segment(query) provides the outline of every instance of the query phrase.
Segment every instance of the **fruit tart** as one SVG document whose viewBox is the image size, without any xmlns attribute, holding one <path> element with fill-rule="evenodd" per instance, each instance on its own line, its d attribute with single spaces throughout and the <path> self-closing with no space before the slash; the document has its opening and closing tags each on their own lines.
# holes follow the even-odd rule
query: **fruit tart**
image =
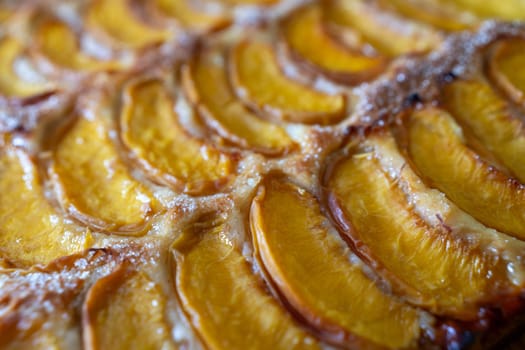
<svg viewBox="0 0 525 350">
<path fill-rule="evenodd" d="M 525 0 L 494 1 L 452 0 L 43 0 L 5 1 L 0 2 L 0 349 L 517 349 L 525 346 L 525 100 Z"/>
</svg>

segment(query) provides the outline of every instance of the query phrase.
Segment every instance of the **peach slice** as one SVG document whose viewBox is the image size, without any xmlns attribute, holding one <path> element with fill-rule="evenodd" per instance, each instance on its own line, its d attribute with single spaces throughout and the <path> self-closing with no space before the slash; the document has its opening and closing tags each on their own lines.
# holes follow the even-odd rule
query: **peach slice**
<svg viewBox="0 0 525 350">
<path fill-rule="evenodd" d="M 499 96 L 490 86 L 482 82 L 470 81 L 456 81 L 445 87 L 443 99 L 444 106 L 464 129 L 474 135 L 483 145 L 491 153 L 523 183 L 525 183 L 525 140 L 525 129 L 521 120 L 513 116 L 506 101 Z"/>
<path fill-rule="evenodd" d="M 6 96 L 4 97 L 22 98 L 34 96 L 49 92 L 54 88 L 53 84 L 45 81 L 42 76 L 35 72 L 31 72 L 32 81 L 25 79 L 19 75 L 16 69 L 16 64 L 19 59 L 23 55 L 24 49 L 23 45 L 15 39 L 10 37 L 5 37 L 0 40 L 0 94 Z"/>
<path fill-rule="evenodd" d="M 486 18 L 496 18 L 504 20 L 525 20 L 525 2 L 522 0 L 508 0 L 504 1 L 492 0 L 486 0 L 482 1 L 474 0 L 440 0 L 446 3 L 450 3 L 465 10 L 469 11 L 479 16 Z"/>
<path fill-rule="evenodd" d="M 452 239 L 458 239 L 468 243 L 483 255 L 492 256 L 498 255 L 497 265 L 506 264 L 507 277 L 515 286 L 525 286 L 525 276 L 521 272 L 521 266 L 525 266 L 521 257 L 525 249 L 525 242 L 512 237 L 485 226 L 451 202 L 442 192 L 426 185 L 416 173 L 412 166 L 407 166 L 406 153 L 400 150 L 392 133 L 385 130 L 371 134 L 361 144 L 363 148 L 373 149 L 382 169 L 386 170 L 390 180 L 400 188 L 413 209 L 426 224 L 434 227 L 443 228 L 448 231 Z M 508 282 L 502 282 L 498 284 L 507 288 Z M 497 288 L 493 288 L 494 293 L 498 293 Z"/>
<path fill-rule="evenodd" d="M 478 315 L 480 305 L 496 295 L 516 292 L 517 288 L 507 275 L 507 265 L 495 254 L 488 250 L 482 251 L 476 243 L 470 243 L 463 237 L 458 236 L 443 224 L 430 224 L 423 219 L 402 189 L 398 179 L 391 178 L 389 168 L 383 168 L 380 158 L 386 155 L 376 151 L 374 142 L 369 142 L 350 155 L 338 161 L 329 174 L 328 185 L 328 198 L 331 212 L 341 229 L 350 239 L 357 252 L 373 266 L 375 270 L 391 282 L 395 292 L 410 302 L 426 308 L 436 313 L 466 320 L 475 319 Z"/>
<path fill-rule="evenodd" d="M 324 10 L 325 18 L 329 24 L 332 24 L 344 31 L 345 28 L 356 31 L 358 36 L 362 37 L 363 44 L 367 43 L 371 45 L 382 54 L 393 57 L 404 54 L 429 51 L 441 43 L 442 39 L 439 33 L 421 23 L 400 21 L 397 25 L 392 25 L 393 20 L 383 20 L 383 16 L 378 16 L 378 8 L 374 8 L 371 4 L 363 0 L 335 0 L 327 2 Z"/>
<path fill-rule="evenodd" d="M 521 39 L 508 39 L 497 43 L 494 48 L 492 54 L 489 58 L 488 68 L 490 77 L 498 87 L 502 89 L 514 102 L 521 104 L 525 104 L 525 70 L 522 65 L 525 59 L 525 40 Z"/>
<path fill-rule="evenodd" d="M 55 147 L 50 171 L 51 177 L 54 181 L 62 206 L 73 216 L 84 223 L 98 229 L 114 232 L 129 233 L 137 233 L 145 224 L 149 215 L 154 210 L 156 203 L 150 192 L 136 180 L 132 178 L 126 166 L 119 157 L 117 150 L 109 135 L 109 128 L 105 125 L 103 120 L 95 118 L 91 119 L 79 117 Z"/>
<path fill-rule="evenodd" d="M 82 309 L 83 345 L 87 349 L 176 349 L 170 337 L 170 327 L 164 314 L 165 310 L 166 299 L 161 289 L 143 272 L 127 271 L 124 265 L 111 274 L 98 280 L 90 289 Z"/>
<path fill-rule="evenodd" d="M 183 308 L 188 315 L 191 323 L 208 349 L 318 349 L 319 347 L 314 338 L 310 337 L 303 329 L 296 325 L 291 316 L 266 292 L 262 283 L 253 273 L 248 263 L 234 244 L 229 239 L 225 224 L 214 222 L 200 222 L 192 225 L 183 231 L 172 247 L 175 276 L 175 286 Z"/>
<path fill-rule="evenodd" d="M 458 206 L 484 224 L 495 229 L 509 234 L 521 239 L 525 239 L 525 187 L 495 168 L 489 165 L 465 145 L 462 130 L 449 114 L 441 110 L 429 108 L 419 111 L 413 112 L 407 121 L 408 135 L 407 147 L 410 157 L 421 174 L 434 186 L 443 192 Z"/>
<path fill-rule="evenodd" d="M 381 0 L 381 5 L 392 9 L 401 15 L 414 20 L 430 24 L 433 27 L 448 31 L 459 31 L 469 29 L 478 24 L 479 19 L 469 13 L 463 11 L 452 3 L 446 4 L 438 0 Z"/>
<path fill-rule="evenodd" d="M 120 265 L 121 255 L 111 248 L 102 248 L 88 250 L 56 259 L 45 266 L 41 264 L 27 269 L 12 269 L 0 271 L 0 310 L 0 348 L 5 349 L 64 349 L 79 346 L 74 346 L 80 334 L 77 324 L 76 308 L 84 297 L 85 291 L 99 276 L 111 273 Z"/>
<path fill-rule="evenodd" d="M 294 147 L 294 143 L 283 128 L 258 117 L 244 107 L 231 90 L 225 68 L 218 60 L 223 58 L 219 52 L 208 52 L 202 54 L 190 63 L 183 67 L 182 73 L 185 90 L 193 104 L 197 105 L 200 113 L 207 125 L 229 141 L 242 147 L 252 149 L 270 155 L 281 154 Z"/>
<path fill-rule="evenodd" d="M 78 45 L 78 40 L 73 31 L 66 24 L 56 20 L 52 21 L 51 20 L 42 24 L 35 33 L 35 39 L 40 53 L 52 62 L 60 67 L 76 71 L 88 71 L 117 70 L 123 67 L 121 64 L 115 61 L 100 61 L 81 52 L 81 50 Z"/>
<path fill-rule="evenodd" d="M 131 8 L 130 0 L 92 0 L 88 9 L 87 20 L 88 26 L 96 30 L 100 30 L 116 42 L 130 48 L 140 48 L 149 45 L 158 44 L 168 40 L 171 35 L 167 30 L 152 27 L 139 20 Z"/>
<path fill-rule="evenodd" d="M 161 81 L 155 80 L 149 80 L 132 84 L 128 86 L 125 93 L 123 109 L 121 115 L 121 135 L 123 142 L 129 149 L 141 166 L 152 175 L 155 180 L 191 194 L 200 194 L 215 191 L 227 183 L 232 174 L 235 161 L 231 155 L 224 153 L 191 135 L 184 129 L 174 108 L 174 102 Z"/>
<path fill-rule="evenodd" d="M 65 349 L 71 344 L 65 336 L 67 334 L 56 334 L 57 329 L 50 329 L 46 330 L 40 330 L 34 333 L 22 340 L 17 340 L 13 341 L 7 345 L 3 345 L 0 339 L 0 344 L 3 347 L 1 348 L 6 350 L 27 349 L 45 349 L 56 350 Z M 12 332 L 17 333 L 17 330 L 12 330 Z M 64 332 L 68 331 L 60 329 Z M 64 323 L 63 319 L 61 323 Z"/>
<path fill-rule="evenodd" d="M 34 163 L 24 151 L 8 147 L 0 150 L 0 190 L 2 194 L 0 201 L 0 256 L 16 266 L 27 266 L 46 263 L 56 258 L 78 252 L 88 248 L 92 243 L 92 238 L 90 233 L 67 224 L 48 202 L 44 196 L 44 192 L 38 172 Z"/>
<path fill-rule="evenodd" d="M 2 6 L 1 8 L 0 6 L 0 24 L 5 24 L 12 15 L 13 15 L 14 11 L 11 9 Z"/>
<path fill-rule="evenodd" d="M 282 120 L 293 122 L 309 124 L 331 124 L 339 121 L 345 115 L 345 97 L 339 94 L 332 95 L 319 92 L 293 81 L 286 77 L 278 65 L 274 52 L 270 45 L 260 42 L 246 41 L 237 45 L 232 52 L 230 61 L 232 81 L 238 95 L 247 103 Z"/>
<path fill-rule="evenodd" d="M 201 32 L 208 32 L 224 28 L 230 24 L 231 20 L 228 15 L 212 14 L 206 13 L 193 8 L 188 2 L 190 0 L 156 0 L 156 7 L 165 15 L 173 18 L 182 26 Z"/>
<path fill-rule="evenodd" d="M 382 57 L 373 57 L 367 56 L 356 50 L 352 50 L 331 37 L 326 31 L 322 22 L 322 14 L 320 8 L 315 6 L 309 6 L 295 12 L 283 22 L 283 29 L 285 41 L 294 54 L 299 56 L 298 61 L 305 60 L 308 65 L 336 80 L 355 84 L 374 77 L 385 68 L 386 60 Z"/>
<path fill-rule="evenodd" d="M 419 312 L 385 294 L 364 274 L 360 265 L 352 263 L 348 257 L 348 250 L 343 248 L 343 243 L 330 228 L 328 221 L 322 214 L 319 204 L 314 196 L 301 188 L 282 179 L 269 177 L 260 188 L 251 207 L 250 222 L 257 251 L 270 277 L 290 305 L 305 319 L 322 334 L 326 334 L 343 341 L 345 345 L 354 344 L 355 348 L 368 348 L 373 345 L 390 348 L 405 348 L 414 346 L 419 336 Z"/>
</svg>

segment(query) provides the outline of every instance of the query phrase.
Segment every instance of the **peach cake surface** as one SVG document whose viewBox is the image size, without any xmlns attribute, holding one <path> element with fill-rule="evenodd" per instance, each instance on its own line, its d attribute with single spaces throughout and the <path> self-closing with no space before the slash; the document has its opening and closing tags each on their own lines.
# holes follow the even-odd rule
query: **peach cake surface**
<svg viewBox="0 0 525 350">
<path fill-rule="evenodd" d="M 459 349 L 520 348 L 525 316 L 525 0 L 340 0 L 318 1 L 272 0 L 159 0 L 13 1 L 0 1 L 0 349 Z"/>
</svg>

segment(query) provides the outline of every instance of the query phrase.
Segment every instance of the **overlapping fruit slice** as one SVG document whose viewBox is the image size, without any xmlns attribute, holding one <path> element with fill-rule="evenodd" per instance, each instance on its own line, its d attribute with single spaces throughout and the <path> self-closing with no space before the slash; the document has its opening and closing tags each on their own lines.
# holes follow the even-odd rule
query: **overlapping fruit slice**
<svg viewBox="0 0 525 350">
<path fill-rule="evenodd" d="M 489 58 L 489 73 L 493 81 L 511 98 L 516 102 L 521 104 L 525 103 L 525 70 L 523 66 L 525 59 L 525 40 L 519 39 L 508 39 L 497 43 L 495 46 L 492 54 Z"/>
<path fill-rule="evenodd" d="M 109 129 L 102 119 L 96 118 L 90 119 L 79 117 L 55 147 L 53 155 L 53 162 L 50 168 L 51 176 L 58 191 L 62 206 L 72 215 L 82 222 L 95 228 L 115 232 L 129 233 L 138 232 L 144 225 L 149 215 L 155 208 L 156 203 L 151 194 L 145 187 L 136 180 L 132 178 L 126 166 L 120 158 L 113 142 L 109 136 Z"/>
<path fill-rule="evenodd" d="M 111 274 L 98 280 L 91 288 L 88 293 L 82 310 L 83 344 L 86 349 L 175 349 L 171 339 L 170 328 L 165 315 L 165 296 L 160 288 L 145 273 L 134 271 L 128 271 L 125 264 Z"/>
<path fill-rule="evenodd" d="M 13 300 L 13 307 L 18 307 L 24 309 L 21 313 L 13 310 L 7 310 L 9 315 L 0 321 L 0 346 L 6 350 L 31 349 L 42 349 L 57 350 L 68 349 L 79 344 L 79 331 L 76 322 L 76 318 L 72 311 L 74 307 L 72 297 L 81 292 L 81 286 L 76 294 L 68 290 L 68 296 L 62 298 L 62 305 L 57 305 L 56 300 L 52 302 L 47 298 L 28 298 L 24 300 Z M 39 315 L 37 320 L 34 319 L 35 315 L 28 316 L 28 313 L 35 312 L 35 306 L 32 310 L 26 305 L 14 304 L 17 302 L 28 304 L 29 300 L 36 304 L 40 303 L 45 304 L 48 308 L 50 314 L 44 315 Z M 18 318 L 18 324 L 9 324 L 9 316 L 13 319 Z M 42 277 L 36 274 L 35 278 Z M 20 292 L 25 293 L 21 287 Z M 30 285 L 29 288 L 36 288 Z M 2 322 L 7 320 L 7 324 Z"/>
<path fill-rule="evenodd" d="M 101 61 L 87 55 L 82 52 L 79 46 L 78 40 L 74 32 L 64 23 L 57 20 L 49 20 L 39 26 L 35 33 L 35 38 L 39 51 L 53 63 L 64 68 L 77 71 L 86 71 L 117 70 L 123 66 L 118 61 Z"/>
<path fill-rule="evenodd" d="M 445 87 L 443 101 L 445 107 L 462 127 L 464 131 L 472 134 L 492 154 L 523 183 L 525 183 L 525 139 L 525 129 L 522 121 L 513 115 L 506 101 L 502 98 L 485 83 L 474 81 L 455 81 Z"/>
<path fill-rule="evenodd" d="M 86 289 L 98 276 L 110 273 L 117 267 L 119 258 L 114 250 L 107 248 L 105 249 L 92 249 L 75 254 L 59 258 L 46 265 L 40 265 L 27 269 L 15 269 L 0 271 L 0 348 L 5 349 L 26 349 L 30 348 L 45 349 L 63 349 L 72 347 L 80 336 L 76 322 L 75 310 Z"/>
<path fill-rule="evenodd" d="M 337 161 L 328 177 L 328 199 L 332 215 L 342 230 L 351 240 L 356 251 L 373 265 L 375 269 L 390 281 L 395 291 L 411 302 L 429 309 L 434 312 L 462 319 L 476 319 L 481 304 L 505 293 L 517 293 L 517 286 L 507 270 L 507 264 L 491 249 L 482 247 L 479 242 L 486 238 L 487 232 L 468 232 L 476 226 L 470 225 L 457 232 L 442 222 L 444 214 L 437 205 L 422 208 L 423 214 L 439 222 L 433 224 L 418 211 L 418 202 L 433 201 L 441 202 L 438 195 L 424 191 L 419 195 L 408 195 L 402 186 L 411 186 L 404 183 L 413 175 L 402 178 L 391 176 L 393 172 L 413 172 L 406 163 L 402 170 L 385 167 L 381 158 L 389 159 L 391 155 L 381 150 L 385 147 L 390 148 L 395 144 L 391 136 L 381 134 L 369 139 L 349 155 Z M 448 175 L 454 177 L 454 170 L 463 166 L 457 164 L 452 168 L 445 168 Z M 436 147 L 435 152 L 448 153 L 449 149 Z M 385 146 L 384 138 L 389 138 L 390 146 Z M 502 236 L 498 240 L 505 241 L 506 237 Z"/>
<path fill-rule="evenodd" d="M 14 11 L 11 9 L 7 7 L 4 7 L 4 5 L 0 5 L 0 23 L 3 24 L 12 16 Z"/>
<path fill-rule="evenodd" d="M 436 189 L 430 187 L 419 177 L 411 166 L 407 166 L 406 153 L 400 151 L 395 138 L 387 131 L 371 134 L 363 144 L 365 148 L 369 147 L 373 149 L 382 169 L 385 169 L 389 177 L 403 192 L 407 200 L 411 205 L 413 209 L 428 225 L 443 228 L 450 233 L 451 237 L 468 242 L 480 252 L 490 255 L 499 255 L 497 264 L 507 264 L 507 277 L 513 284 L 521 286 L 525 283 L 525 277 L 520 271 L 523 264 L 521 257 L 525 249 L 525 242 L 508 236 L 485 226 L 451 202 L 443 193 Z"/>
<path fill-rule="evenodd" d="M 46 263 L 56 258 L 86 249 L 91 245 L 92 239 L 89 233 L 69 225 L 65 221 L 46 200 L 39 175 L 35 165 L 28 155 L 23 151 L 8 147 L 0 150 L 0 190 L 2 194 L 0 201 L 0 256 L 16 266 L 27 266 L 39 263 Z"/>
<path fill-rule="evenodd" d="M 226 226 L 222 223 L 199 222 L 184 230 L 172 246 L 175 266 L 175 286 L 183 307 L 194 327 L 207 347 L 213 349 L 319 349 L 318 343 L 299 327 L 286 312 L 265 290 L 260 280 L 254 275 L 244 257 L 235 245 L 228 237 Z"/>
<path fill-rule="evenodd" d="M 21 76 L 19 71 L 20 67 L 19 63 L 24 51 L 24 46 L 17 39 L 9 37 L 0 38 L 0 94 L 6 97 L 21 98 L 35 96 L 49 92 L 55 87 L 51 83 L 46 81 L 43 77 L 34 71 L 29 66 L 25 67 L 25 75 Z"/>
<path fill-rule="evenodd" d="M 68 343 L 66 336 L 67 328 L 58 330 L 56 329 L 40 329 L 24 339 L 7 342 L 3 344 L 0 338 L 0 346 L 5 350 L 28 349 L 30 348 L 35 349 L 49 349 L 54 350 L 65 349 L 72 343 Z M 17 330 L 4 330 L 0 325 L 0 329 L 4 335 L 10 331 L 13 336 L 17 334 Z M 63 320 L 59 323 L 57 319 L 57 324 L 64 326 L 66 322 Z"/>
<path fill-rule="evenodd" d="M 305 62 L 315 70 L 320 71 L 335 80 L 354 84 L 372 78 L 384 69 L 386 61 L 383 57 L 374 57 L 365 55 L 358 50 L 349 48 L 333 38 L 327 33 L 322 22 L 322 13 L 320 8 L 316 6 L 309 6 L 292 13 L 290 17 L 285 20 L 283 24 L 283 34 L 287 44 L 293 54 L 299 56 L 296 60 Z"/>
<path fill-rule="evenodd" d="M 170 34 L 167 30 L 150 26 L 137 17 L 131 7 L 130 0 L 92 0 L 89 6 L 87 16 L 87 23 L 90 29 L 94 31 L 100 30 L 116 42 L 127 47 L 134 48 L 139 48 L 148 45 L 162 43 L 170 38 Z"/>
<path fill-rule="evenodd" d="M 319 92 L 293 81 L 286 77 L 278 65 L 272 46 L 261 42 L 251 41 L 245 41 L 237 45 L 233 50 L 230 61 L 232 81 L 238 96 L 251 105 L 282 120 L 301 123 L 312 124 L 318 123 L 323 124 L 335 123 L 343 117 L 345 112 L 345 97 L 339 94 L 332 95 Z"/>
<path fill-rule="evenodd" d="M 441 110 L 429 108 L 411 113 L 407 122 L 407 146 L 409 155 L 419 171 L 431 184 L 443 192 L 458 206 L 486 225 L 521 239 L 525 239 L 525 187 L 499 170 L 491 166 L 466 146 L 462 130 L 449 114 Z M 495 142 L 499 135 L 487 137 L 490 142 Z M 496 133 L 511 132 L 510 128 Z M 507 146 L 499 145 L 500 150 Z"/>
<path fill-rule="evenodd" d="M 450 3 L 485 18 L 497 18 L 505 20 L 525 20 L 525 2 L 522 0 L 505 0 L 507 1 L 489 0 L 482 1 L 474 0 L 441 0 L 445 3 Z"/>
<path fill-rule="evenodd" d="M 126 90 L 124 104 L 121 116 L 121 135 L 123 142 L 129 149 L 138 162 L 158 181 L 189 193 L 196 194 L 208 192 L 218 189 L 227 182 L 232 173 L 234 161 L 230 155 L 222 152 L 191 135 L 184 129 L 174 108 L 174 102 L 161 81 L 157 80 L 148 80 L 129 85 Z"/>
<path fill-rule="evenodd" d="M 380 3 L 386 8 L 392 9 L 401 15 L 411 19 L 429 24 L 437 28 L 448 31 L 457 31 L 469 29 L 476 25 L 480 20 L 470 13 L 463 11 L 453 3 L 445 3 L 439 0 L 381 0 Z"/>
<path fill-rule="evenodd" d="M 210 51 L 201 54 L 183 68 L 183 82 L 187 94 L 192 101 L 197 106 L 200 113 L 207 125 L 231 142 L 245 148 L 250 148 L 266 154 L 279 154 L 291 149 L 295 145 L 283 128 L 258 117 L 248 110 L 237 99 L 230 87 L 223 58 L 220 52 Z"/>
<path fill-rule="evenodd" d="M 252 205 L 250 219 L 252 233 L 256 247 L 265 268 L 280 292 L 297 312 L 322 334 L 337 338 L 346 345 L 351 344 L 357 348 L 369 348 L 371 344 L 389 348 L 403 348 L 415 345 L 419 336 L 419 312 L 380 291 L 373 281 L 364 274 L 360 265 L 352 263 L 348 257 L 348 251 L 330 230 L 328 221 L 322 214 L 316 198 L 311 194 L 297 186 L 281 178 L 269 177 L 259 189 Z"/>
<path fill-rule="evenodd" d="M 198 31 L 203 32 L 211 31 L 223 28 L 229 24 L 231 20 L 228 15 L 216 14 L 211 14 L 200 11 L 196 8 L 193 8 L 189 2 L 191 0 L 156 0 L 156 7 L 165 15 L 173 18 L 182 26 Z"/>
<path fill-rule="evenodd" d="M 327 2 L 324 9 L 327 21 L 344 32 L 345 28 L 351 30 L 362 39 L 362 44 L 369 44 L 382 54 L 389 56 L 396 56 L 409 53 L 418 52 L 424 52 L 432 49 L 438 45 L 442 40 L 439 34 L 422 23 L 410 22 L 399 22 L 398 25 L 392 25 L 393 19 L 386 21 L 382 19 L 385 15 L 381 16 L 378 15 L 378 8 L 363 0 L 333 0 Z"/>
</svg>

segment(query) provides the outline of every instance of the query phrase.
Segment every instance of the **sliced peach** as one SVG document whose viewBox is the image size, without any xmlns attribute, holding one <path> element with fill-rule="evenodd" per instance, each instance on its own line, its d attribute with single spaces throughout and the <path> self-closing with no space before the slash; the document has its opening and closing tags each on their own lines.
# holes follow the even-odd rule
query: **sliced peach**
<svg viewBox="0 0 525 350">
<path fill-rule="evenodd" d="M 170 328 L 165 315 L 166 298 L 159 286 L 145 274 L 141 272 L 128 272 L 124 266 L 107 276 L 100 279 L 90 288 L 82 309 L 83 345 L 87 349 L 175 349 L 170 334 Z"/>
<path fill-rule="evenodd" d="M 227 182 L 232 173 L 234 162 L 231 156 L 216 149 L 191 135 L 184 129 L 174 108 L 174 102 L 162 82 L 155 80 L 149 80 L 129 85 L 126 90 L 124 104 L 121 116 L 121 135 L 123 142 L 129 149 L 138 162 L 158 181 L 172 186 L 179 190 L 194 194 L 204 193 L 218 189 Z"/>
<path fill-rule="evenodd" d="M 90 233 L 70 225 L 55 211 L 45 198 L 40 178 L 35 165 L 28 155 L 19 149 L 5 148 L 0 151 L 0 191 L 2 195 L 0 201 L 0 256 L 17 266 L 26 266 L 45 263 L 62 256 L 71 254 L 88 248 L 92 243 L 92 238 Z"/>
<path fill-rule="evenodd" d="M 16 9 L 9 6 L 5 4 L 1 4 L 0 7 L 0 25 L 2 25 L 2 27 L 0 30 L 3 34 L 7 32 L 10 24 L 11 19 L 15 17 Z"/>
<path fill-rule="evenodd" d="M 14 11 L 11 9 L 2 6 L 1 8 L 0 6 L 0 23 L 3 24 L 12 16 Z"/>
<path fill-rule="evenodd" d="M 480 1 L 476 0 L 440 0 L 445 3 L 449 3 L 480 16 L 487 18 L 497 18 L 505 20 L 525 20 L 525 2 L 522 0 L 506 0 L 506 1 L 490 0 Z"/>
<path fill-rule="evenodd" d="M 59 66 L 72 70 L 92 71 L 111 70 L 117 70 L 123 67 L 116 61 L 100 61 L 81 52 L 78 44 L 78 40 L 73 31 L 64 22 L 56 21 L 48 21 L 39 26 L 35 33 L 35 38 L 39 51 L 53 63 Z"/>
<path fill-rule="evenodd" d="M 224 28 L 230 24 L 231 20 L 227 15 L 211 14 L 206 13 L 193 8 L 188 2 L 190 0 L 156 0 L 156 7 L 164 14 L 175 19 L 180 24 L 185 27 L 202 32 L 206 32 Z"/>
<path fill-rule="evenodd" d="M 452 3 L 446 4 L 439 0 L 380 0 L 385 7 L 391 8 L 402 16 L 429 24 L 437 28 L 448 31 L 457 31 L 469 29 L 476 25 L 479 21 L 475 16 L 463 11 Z"/>
<path fill-rule="evenodd" d="M 496 44 L 493 52 L 489 59 L 489 75 L 495 83 L 500 88 L 513 100 L 517 103 L 521 104 L 525 104 L 525 70 L 522 63 L 525 61 L 525 40 L 519 39 L 507 39 Z"/>
<path fill-rule="evenodd" d="M 59 258 L 44 266 L 40 264 L 28 269 L 15 269 L 0 271 L 0 310 L 0 348 L 5 349 L 68 349 L 77 346 L 80 336 L 78 321 L 77 309 L 86 292 L 95 280 L 102 275 L 110 274 L 129 258 L 130 252 L 135 260 L 138 256 L 136 251 L 126 252 L 129 247 L 117 250 L 110 248 L 91 249 Z"/>
<path fill-rule="evenodd" d="M 293 81 L 286 77 L 279 67 L 274 52 L 270 45 L 260 42 L 246 41 L 237 45 L 232 52 L 230 63 L 232 80 L 238 95 L 251 105 L 273 115 L 282 120 L 301 123 L 312 124 L 318 123 L 323 124 L 335 123 L 343 117 L 345 112 L 345 100 L 343 96 L 338 94 L 332 95 L 319 92 Z"/>
<path fill-rule="evenodd" d="M 70 312 L 63 308 L 70 308 L 71 312 L 75 308 L 68 299 L 67 305 L 52 305 L 53 312 L 49 315 L 36 316 L 34 311 L 40 307 L 33 306 L 33 309 L 25 305 L 21 307 L 20 303 L 29 304 L 28 300 L 15 300 L 11 301 L 13 307 L 23 308 L 23 311 L 13 310 L 7 310 L 3 307 L 3 313 L 0 317 L 0 345 L 3 350 L 34 349 L 59 350 L 68 349 L 77 344 L 79 331 Z M 31 302 L 45 304 L 51 309 L 49 300 L 34 300 L 37 298 L 32 298 Z M 0 305 L 3 300 L 0 295 Z M 22 293 L 27 294 L 25 289 Z M 34 285 L 28 288 L 35 288 Z"/>
<path fill-rule="evenodd" d="M 34 96 L 51 91 L 54 87 L 52 83 L 48 82 L 36 72 L 31 72 L 32 81 L 24 78 L 29 77 L 21 77 L 16 70 L 16 64 L 23 54 L 24 48 L 22 44 L 14 38 L 8 37 L 4 37 L 0 42 L 0 94 L 6 97 L 17 97 L 22 98 Z"/>
<path fill-rule="evenodd" d="M 516 288 L 507 276 L 507 265 L 499 260 L 498 256 L 487 251 L 481 251 L 476 244 L 470 244 L 464 238 L 455 236 L 443 225 L 431 225 L 420 217 L 397 181 L 389 176 L 389 169 L 384 169 L 373 144 L 369 144 L 337 162 L 330 174 L 328 182 L 329 203 L 332 214 L 342 230 L 351 240 L 356 251 L 372 264 L 376 270 L 392 283 L 395 292 L 411 302 L 429 309 L 433 312 L 467 320 L 477 318 L 481 302 L 487 302 L 492 297 L 507 292 L 516 292 Z"/>
<path fill-rule="evenodd" d="M 487 84 L 474 81 L 457 81 L 445 87 L 443 102 L 445 107 L 465 130 L 473 134 L 484 146 L 490 152 L 523 183 L 525 183 L 525 140 L 525 129 L 522 121 L 512 115 L 507 102 L 503 99 Z"/>
<path fill-rule="evenodd" d="M 389 177 L 402 191 L 413 209 L 424 222 L 431 226 L 445 229 L 449 232 L 451 239 L 460 240 L 477 250 L 481 254 L 488 256 L 498 257 L 497 265 L 506 264 L 507 277 L 515 286 L 525 286 L 525 276 L 520 272 L 524 263 L 521 257 L 525 249 L 525 242 L 512 237 L 485 226 L 451 202 L 443 193 L 436 189 L 430 187 L 417 175 L 412 166 L 408 166 L 406 154 L 401 150 L 391 132 L 385 131 L 375 132 L 367 137 L 361 144 L 363 148 L 373 149 L 376 158 Z M 505 288 L 510 283 L 506 281 L 498 284 Z M 499 276 L 500 280 L 504 281 L 505 277 Z M 498 288 L 494 288 L 494 293 L 498 293 Z"/>
<path fill-rule="evenodd" d="M 290 17 L 285 20 L 283 24 L 284 37 L 288 46 L 294 54 L 300 56 L 299 60 L 303 59 L 316 70 L 323 72 L 335 80 L 346 81 L 355 84 L 371 78 L 381 72 L 385 67 L 386 60 L 381 57 L 371 57 L 343 45 L 338 41 L 332 38 L 326 31 L 322 23 L 322 18 L 321 9 L 316 6 L 309 6 L 292 13 Z"/>
<path fill-rule="evenodd" d="M 114 41 L 127 47 L 134 48 L 140 48 L 149 45 L 162 43 L 170 38 L 170 34 L 167 30 L 152 27 L 143 22 L 134 14 L 129 0 L 92 0 L 89 6 L 87 16 L 87 24 L 94 30 L 101 30 Z"/>
<path fill-rule="evenodd" d="M 78 296 L 82 287 L 78 286 L 77 292 L 71 293 L 68 287 L 60 288 L 64 293 L 68 293 L 71 297 L 66 297 L 59 301 L 47 295 L 38 297 L 38 294 L 49 288 L 50 282 L 44 275 L 30 269 L 33 275 L 33 281 L 38 278 L 39 284 L 36 289 L 34 283 L 30 285 L 25 284 L 19 287 L 18 293 L 24 295 L 19 298 L 16 297 L 16 293 L 8 293 L 7 298 L 11 304 L 6 307 L 2 300 L 6 295 L 0 295 L 0 304 L 3 312 L 0 318 L 0 345 L 3 350 L 34 349 L 59 350 L 67 349 L 78 344 L 79 332 L 73 313 L 73 296 Z M 55 273 L 55 289 L 58 283 Z M 77 280 L 69 285 L 76 285 Z M 10 280 L 18 280 L 18 276 Z M 47 312 L 43 309 L 47 307 Z"/>
<path fill-rule="evenodd" d="M 327 21 L 335 26 L 343 29 L 347 28 L 357 32 L 358 36 L 362 36 L 362 41 L 371 45 L 382 54 L 389 56 L 396 56 L 409 53 L 428 51 L 439 45 L 442 40 L 441 36 L 436 32 L 430 28 L 426 27 L 421 23 L 408 22 L 400 22 L 396 25 L 392 25 L 392 20 L 384 20 L 382 16 L 378 16 L 378 10 L 365 0 L 334 0 L 326 3 L 325 9 L 325 16 Z"/>
<path fill-rule="evenodd" d="M 283 307 L 266 292 L 260 280 L 254 275 L 249 265 L 236 246 L 229 240 L 226 226 L 222 223 L 196 223 L 184 230 L 172 246 L 175 269 L 175 286 L 183 308 L 188 315 L 191 323 L 207 347 L 213 349 L 319 349 L 317 342 L 297 325 Z"/>
<path fill-rule="evenodd" d="M 446 194 L 455 204 L 486 225 L 521 239 L 525 239 L 525 187 L 495 168 L 490 166 L 465 145 L 462 130 L 449 114 L 440 110 L 429 108 L 411 113 L 407 122 L 408 134 L 408 151 L 412 160 L 421 174 L 434 186 Z"/>
<path fill-rule="evenodd" d="M 2 348 L 6 350 L 27 349 L 31 348 L 34 349 L 40 349 L 57 350 L 66 349 L 68 345 L 67 339 L 61 338 L 61 335 L 65 336 L 65 334 L 56 334 L 57 329 L 50 329 L 46 330 L 40 330 L 25 339 L 21 341 L 14 341 L 7 345 Z M 16 333 L 16 330 L 13 331 Z"/>
<path fill-rule="evenodd" d="M 56 145 L 53 155 L 53 162 L 50 168 L 50 172 L 57 188 L 62 206 L 73 216 L 86 224 L 98 229 L 116 232 L 131 233 L 140 230 L 153 210 L 156 204 L 152 194 L 141 184 L 132 178 L 126 166 L 119 157 L 117 150 L 109 135 L 109 129 L 101 119 L 89 119 L 80 117 Z"/>
<path fill-rule="evenodd" d="M 295 145 L 283 128 L 260 118 L 245 108 L 237 99 L 230 87 L 227 74 L 222 60 L 223 56 L 218 52 L 208 52 L 201 55 L 183 68 L 183 84 L 189 97 L 198 108 L 207 125 L 231 142 L 245 148 L 250 148 L 266 154 L 279 154 L 291 149 Z"/>
<path fill-rule="evenodd" d="M 355 341 L 355 348 L 369 348 L 371 344 L 396 349 L 414 346 L 419 336 L 419 312 L 385 294 L 364 274 L 360 265 L 351 262 L 341 240 L 330 229 L 328 221 L 321 213 L 320 205 L 312 194 L 282 179 L 269 177 L 259 189 L 251 208 L 250 221 L 253 236 L 256 247 L 265 268 L 281 293 L 295 310 L 322 334 L 328 334 L 343 341 L 346 346 Z"/>
</svg>

